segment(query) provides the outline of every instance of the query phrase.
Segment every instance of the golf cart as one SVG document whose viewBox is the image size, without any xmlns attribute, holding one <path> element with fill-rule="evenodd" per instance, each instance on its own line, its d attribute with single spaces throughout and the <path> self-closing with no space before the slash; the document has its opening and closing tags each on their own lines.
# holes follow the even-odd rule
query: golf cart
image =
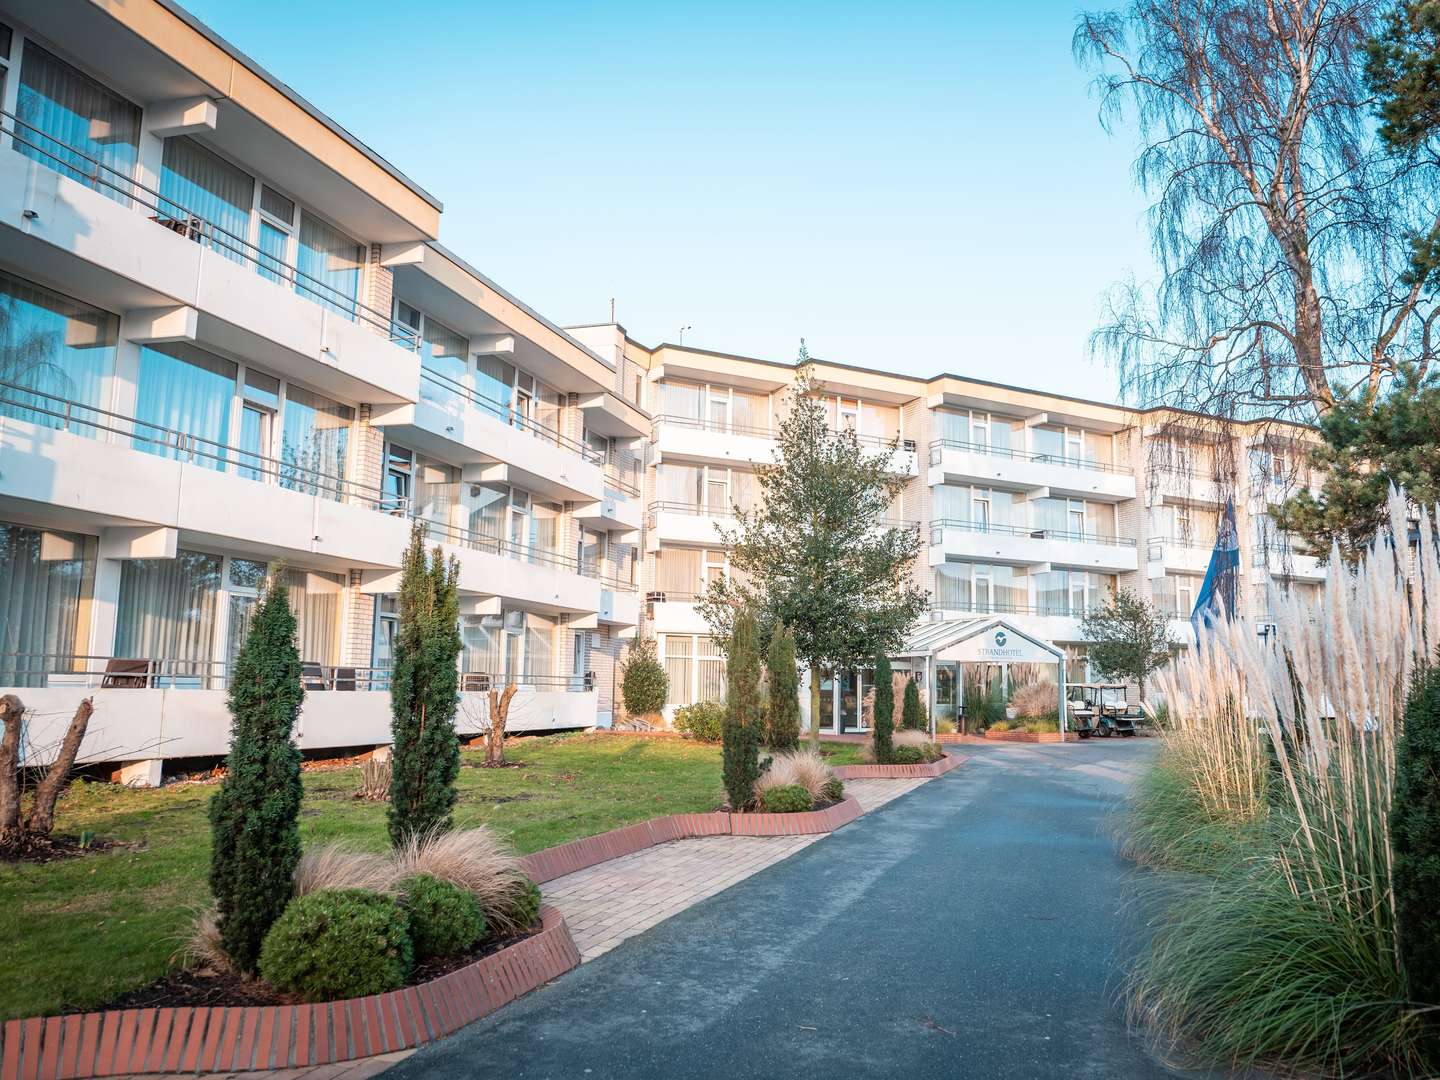
<svg viewBox="0 0 1440 1080">
<path fill-rule="evenodd" d="M 1109 737 L 1113 736 L 1132 737 L 1137 734 L 1136 722 L 1142 715 L 1137 707 L 1127 704 L 1125 687 L 1120 684 L 1070 684 L 1067 688 L 1068 727 L 1083 739 L 1092 736 Z"/>
</svg>

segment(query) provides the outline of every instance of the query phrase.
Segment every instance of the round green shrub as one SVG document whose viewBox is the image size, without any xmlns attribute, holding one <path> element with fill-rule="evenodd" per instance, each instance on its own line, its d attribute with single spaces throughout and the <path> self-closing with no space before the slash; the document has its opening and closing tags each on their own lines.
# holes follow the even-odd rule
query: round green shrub
<svg viewBox="0 0 1440 1080">
<path fill-rule="evenodd" d="M 416 961 L 455 956 L 467 950 L 484 936 L 486 924 L 479 902 L 471 892 L 428 874 L 415 874 L 400 883 L 401 902 L 409 918 L 410 934 Z"/>
<path fill-rule="evenodd" d="M 893 764 L 906 765 L 924 764 L 928 759 L 922 747 L 911 745 L 902 745 L 894 748 L 892 754 Z"/>
<path fill-rule="evenodd" d="M 259 960 L 260 975 L 279 990 L 298 995 L 305 1001 L 337 1000 L 402 988 L 412 969 L 413 951 L 407 915 L 396 901 L 380 894 L 356 889 L 322 889 L 291 901 L 264 939 Z"/>
<path fill-rule="evenodd" d="M 825 784 L 822 790 L 822 794 L 824 799 L 831 802 L 839 801 L 844 796 L 844 783 L 837 777 L 831 777 Z"/>
<path fill-rule="evenodd" d="M 684 735 L 697 741 L 711 743 L 720 742 L 722 738 L 722 727 L 725 715 L 724 705 L 713 702 L 699 702 L 677 709 L 674 720 L 674 729 Z"/>
<path fill-rule="evenodd" d="M 515 920 L 518 925 L 528 928 L 534 925 L 538 921 L 542 898 L 540 886 L 533 881 L 527 879 L 525 891 L 517 902 L 515 909 Z"/>
<path fill-rule="evenodd" d="M 805 787 L 798 785 L 784 785 L 764 790 L 761 801 L 763 811 L 771 813 L 796 813 L 810 810 L 813 804 L 810 793 Z"/>
</svg>

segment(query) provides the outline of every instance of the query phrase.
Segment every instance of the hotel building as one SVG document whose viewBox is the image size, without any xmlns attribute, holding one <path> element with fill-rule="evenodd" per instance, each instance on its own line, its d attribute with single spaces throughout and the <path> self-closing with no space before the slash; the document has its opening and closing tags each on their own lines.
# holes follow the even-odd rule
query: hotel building
<svg viewBox="0 0 1440 1080">
<path fill-rule="evenodd" d="M 755 498 L 754 463 L 767 461 L 792 365 L 630 340 L 618 325 L 560 328 L 440 244 L 441 202 L 169 0 L 0 0 L 0 692 L 16 692 L 30 709 L 29 754 L 40 758 L 84 695 L 97 701 L 82 759 L 120 764 L 125 780 L 155 783 L 166 760 L 221 756 L 227 745 L 226 681 L 267 564 L 282 559 L 296 610 L 307 694 L 298 739 L 307 752 L 376 747 L 389 741 L 388 677 L 400 554 L 417 519 L 461 568 L 462 732 L 481 730 L 490 685 L 519 685 L 511 726 L 535 731 L 610 724 L 616 717 L 617 662 L 636 633 L 655 634 L 672 677 L 672 706 L 720 695 L 724 665 L 692 603 L 708 578 L 729 572 L 716 524 Z M 927 380 L 825 363 L 816 365 L 835 427 L 852 427 L 908 480 L 893 517 L 925 539 L 915 573 L 941 619 L 997 611 L 1080 657 L 1079 614 L 1117 584 L 1141 589 L 1178 615 L 1187 613 L 1208 558 L 1221 498 L 1209 462 L 1216 450 L 1243 463 L 1238 494 L 1248 604 L 1259 610 L 1272 580 L 1314 588 L 1322 570 L 1269 533 L 1262 515 L 1272 477 L 1293 477 L 1294 443 L 1274 430 L 1217 436 L 1166 417 L 948 375 Z M 843 672 L 825 691 L 832 724 L 855 728 L 864 674 Z M 1172 443 L 1160 468 L 1152 443 Z"/>
</svg>

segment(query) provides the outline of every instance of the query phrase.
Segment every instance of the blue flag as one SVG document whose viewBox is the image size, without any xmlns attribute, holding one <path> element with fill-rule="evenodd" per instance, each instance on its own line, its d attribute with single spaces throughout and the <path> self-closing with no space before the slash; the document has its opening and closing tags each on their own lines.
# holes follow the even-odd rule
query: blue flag
<svg viewBox="0 0 1440 1080">
<path fill-rule="evenodd" d="M 1212 625 L 1222 617 L 1231 618 L 1235 614 L 1239 563 L 1239 540 L 1233 501 L 1228 499 L 1219 525 L 1215 546 L 1190 620 L 1194 629 L 1198 648 L 1202 628 Z"/>
</svg>

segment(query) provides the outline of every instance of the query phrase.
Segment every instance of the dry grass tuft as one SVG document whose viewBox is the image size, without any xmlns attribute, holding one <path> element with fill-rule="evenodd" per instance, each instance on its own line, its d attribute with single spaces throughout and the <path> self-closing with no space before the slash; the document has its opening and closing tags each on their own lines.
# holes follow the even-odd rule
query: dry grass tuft
<svg viewBox="0 0 1440 1080">
<path fill-rule="evenodd" d="M 896 730 L 892 737 L 892 746 L 906 746 L 927 747 L 932 744 L 927 732 L 908 730 Z"/>
<path fill-rule="evenodd" d="M 230 961 L 222 946 L 218 924 L 218 911 L 212 906 L 197 911 L 188 936 L 184 941 L 175 959 L 186 969 L 207 969 L 219 974 L 230 970 Z"/>
<path fill-rule="evenodd" d="M 380 855 L 359 851 L 342 842 L 333 842 L 320 847 L 307 850 L 303 853 L 294 873 L 294 897 L 300 897 L 322 889 L 360 889 L 378 892 L 388 892 L 396 879 L 395 869 L 390 860 Z"/>
<path fill-rule="evenodd" d="M 1057 716 L 1059 707 L 1059 688 L 1054 682 L 1038 681 L 1022 686 L 1013 693 L 1009 704 L 1015 711 L 1017 716 L 1023 719 L 1043 719 Z"/>
<path fill-rule="evenodd" d="M 428 874 L 449 882 L 472 893 L 480 904 L 487 926 L 496 933 L 503 935 L 526 929 L 518 916 L 518 909 L 529 885 L 529 880 L 512 848 L 486 826 L 469 829 L 428 833 L 411 839 L 395 851 L 393 869 L 396 881 L 415 874 Z"/>
<path fill-rule="evenodd" d="M 761 776 L 755 785 L 757 796 L 775 787 L 795 785 L 805 788 L 816 802 L 822 800 L 825 787 L 834 777 L 833 771 L 818 751 L 810 747 L 776 754 L 769 768 Z"/>
</svg>

